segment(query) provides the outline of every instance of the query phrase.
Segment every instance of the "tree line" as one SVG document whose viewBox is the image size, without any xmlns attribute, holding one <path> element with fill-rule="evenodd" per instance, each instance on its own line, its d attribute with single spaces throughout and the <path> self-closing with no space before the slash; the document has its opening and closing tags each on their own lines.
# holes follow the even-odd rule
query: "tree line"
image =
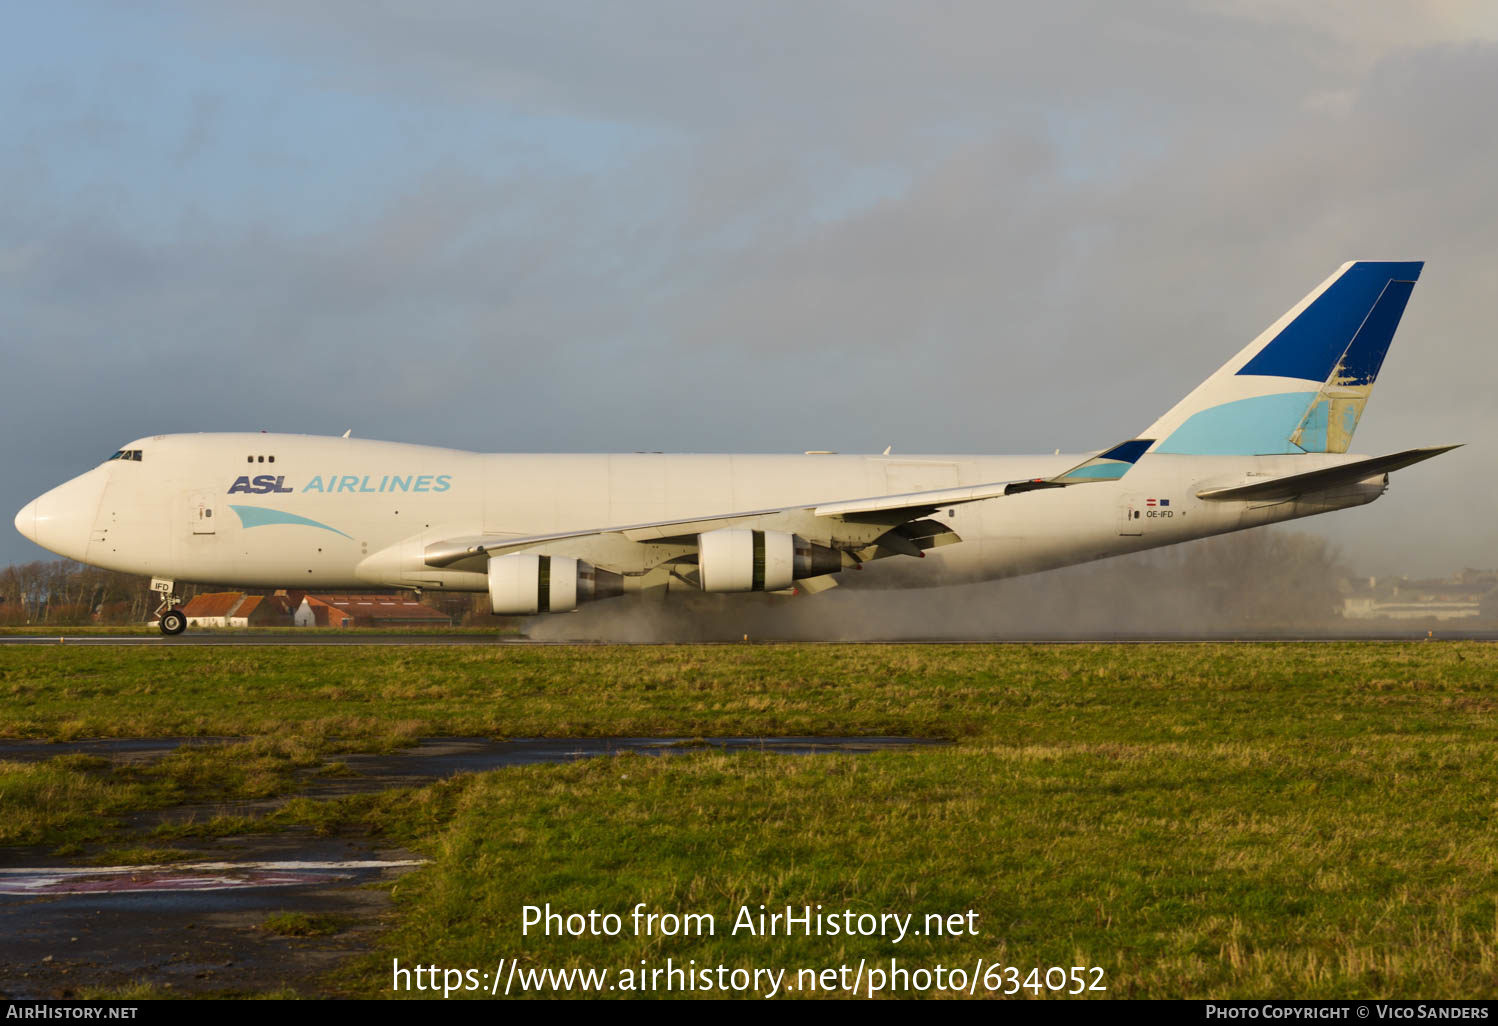
<svg viewBox="0 0 1498 1026">
<path fill-rule="evenodd" d="M 118 624 L 144 621 L 154 610 L 158 599 L 149 590 L 149 578 L 119 573 L 62 559 L 13 565 L 0 570 L 0 625 L 76 625 L 94 623 Z"/>
</svg>

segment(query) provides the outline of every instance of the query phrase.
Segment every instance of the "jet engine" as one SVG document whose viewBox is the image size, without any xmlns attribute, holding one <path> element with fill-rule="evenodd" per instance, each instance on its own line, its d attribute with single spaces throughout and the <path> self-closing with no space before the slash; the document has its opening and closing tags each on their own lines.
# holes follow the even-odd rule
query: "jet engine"
<svg viewBox="0 0 1498 1026">
<path fill-rule="evenodd" d="M 841 553 L 836 549 L 811 543 L 797 535 L 784 532 L 731 528 L 702 533 L 698 537 L 698 564 L 699 584 L 702 590 L 712 592 L 779 591 L 790 587 L 794 580 L 838 572 L 843 566 Z"/>
<path fill-rule="evenodd" d="M 622 576 L 574 558 L 520 553 L 490 557 L 488 567 L 488 586 L 494 614 L 509 615 L 572 611 L 581 603 L 623 594 Z"/>
</svg>

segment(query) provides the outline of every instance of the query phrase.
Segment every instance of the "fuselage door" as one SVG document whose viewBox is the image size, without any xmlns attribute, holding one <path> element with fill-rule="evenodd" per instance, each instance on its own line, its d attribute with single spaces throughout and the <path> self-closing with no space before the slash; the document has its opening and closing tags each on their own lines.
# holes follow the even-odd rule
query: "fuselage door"
<svg viewBox="0 0 1498 1026">
<path fill-rule="evenodd" d="M 1118 535 L 1123 536 L 1141 536 L 1143 532 L 1144 514 L 1144 501 L 1136 496 L 1126 494 L 1121 501 Z"/>
<path fill-rule="evenodd" d="M 192 534 L 197 535 L 212 535 L 216 533 L 215 527 L 216 497 L 213 493 L 201 492 L 193 495 L 190 508 L 190 517 L 192 524 Z"/>
</svg>

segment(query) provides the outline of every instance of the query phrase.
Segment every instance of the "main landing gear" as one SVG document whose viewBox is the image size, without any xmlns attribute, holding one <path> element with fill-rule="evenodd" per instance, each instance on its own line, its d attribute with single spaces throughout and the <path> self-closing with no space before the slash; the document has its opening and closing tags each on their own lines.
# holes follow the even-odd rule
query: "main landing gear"
<svg viewBox="0 0 1498 1026">
<path fill-rule="evenodd" d="M 155 612 L 158 617 L 159 628 L 163 635 L 174 636 L 183 633 L 188 625 L 186 616 L 176 605 L 179 600 L 173 593 L 174 581 L 153 578 L 150 587 L 152 591 L 161 595 L 162 599 Z"/>
</svg>

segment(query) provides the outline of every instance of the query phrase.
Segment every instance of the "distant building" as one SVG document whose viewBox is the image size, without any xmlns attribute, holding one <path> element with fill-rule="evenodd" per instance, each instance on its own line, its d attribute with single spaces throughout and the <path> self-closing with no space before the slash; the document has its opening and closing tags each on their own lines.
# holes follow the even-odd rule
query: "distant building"
<svg viewBox="0 0 1498 1026">
<path fill-rule="evenodd" d="M 237 628 L 284 625 L 289 620 L 280 603 L 273 601 L 273 597 L 246 594 L 239 592 L 217 592 L 197 595 L 181 607 L 190 627 L 214 627 Z"/>
<path fill-rule="evenodd" d="M 354 627 L 354 617 L 310 595 L 305 595 L 293 615 L 293 625 L 297 627 L 331 626 L 338 627 Z"/>
<path fill-rule="evenodd" d="M 1343 616 L 1350 619 L 1445 620 L 1492 617 L 1496 607 L 1495 596 L 1498 592 L 1498 571 L 1468 569 L 1447 579 L 1369 578 L 1350 582 L 1344 587 Z"/>
<path fill-rule="evenodd" d="M 305 594 L 294 613 L 293 622 L 297 627 L 316 626 L 348 628 L 355 627 L 433 626 L 451 626 L 451 616 L 423 604 L 408 595 L 370 594 Z"/>
</svg>

